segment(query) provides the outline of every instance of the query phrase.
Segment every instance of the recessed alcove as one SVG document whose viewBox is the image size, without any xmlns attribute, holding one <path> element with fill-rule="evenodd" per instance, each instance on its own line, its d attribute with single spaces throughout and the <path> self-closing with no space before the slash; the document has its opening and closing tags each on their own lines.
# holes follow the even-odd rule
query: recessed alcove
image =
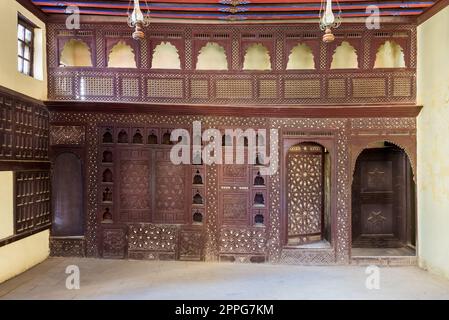
<svg viewBox="0 0 449 320">
<path fill-rule="evenodd" d="M 128 134 L 125 130 L 121 130 L 118 135 L 118 143 L 128 143 Z"/>
<path fill-rule="evenodd" d="M 148 138 L 148 144 L 158 144 L 158 138 L 154 131 L 152 130 L 149 135 Z"/>
<path fill-rule="evenodd" d="M 358 57 L 355 49 L 350 43 L 346 41 L 342 41 L 342 42 L 335 50 L 332 56 L 332 60 L 330 68 L 333 69 L 358 69 Z"/>
<path fill-rule="evenodd" d="M 181 69 L 181 61 L 179 55 L 178 50 L 175 45 L 174 45 L 169 42 L 161 42 L 154 48 L 153 53 L 151 67 L 153 69 Z"/>
<path fill-rule="evenodd" d="M 199 190 L 197 190 L 197 191 L 193 198 L 193 204 L 195 204 L 199 205 L 203 204 L 203 198 L 199 192 Z"/>
<path fill-rule="evenodd" d="M 254 197 L 254 205 L 265 205 L 265 200 L 263 194 L 264 193 L 257 192 Z"/>
<path fill-rule="evenodd" d="M 106 149 L 103 153 L 102 163 L 112 163 L 113 161 L 113 153 L 111 151 L 107 150 Z"/>
<path fill-rule="evenodd" d="M 308 45 L 303 43 L 299 43 L 291 49 L 286 69 L 289 70 L 311 70 L 315 69 L 314 56 L 312 50 Z"/>
<path fill-rule="evenodd" d="M 112 192 L 109 187 L 106 187 L 103 192 L 103 200 L 101 201 L 106 202 L 112 202 L 113 199 Z"/>
<path fill-rule="evenodd" d="M 393 40 L 387 40 L 381 45 L 379 47 L 376 54 L 376 59 L 374 64 L 374 68 L 405 68 L 406 66 L 404 56 L 403 48 Z"/>
<path fill-rule="evenodd" d="M 104 212 L 102 214 L 102 223 L 113 223 L 113 218 L 112 213 L 111 213 L 109 208 L 105 208 Z"/>
<path fill-rule="evenodd" d="M 272 70 L 271 64 L 271 60 L 269 52 L 267 48 L 263 44 L 259 43 L 255 43 L 248 46 L 245 53 L 243 65 L 243 70 Z"/>
<path fill-rule="evenodd" d="M 203 222 L 203 214 L 197 210 L 193 215 L 193 223 L 196 224 L 202 224 Z"/>
<path fill-rule="evenodd" d="M 264 224 L 264 218 L 263 214 L 259 213 L 254 216 L 254 224 L 257 226 L 263 226 Z"/>
<path fill-rule="evenodd" d="M 198 54 L 196 68 L 196 70 L 228 70 L 228 64 L 225 50 L 222 46 L 217 43 L 213 42 L 209 42 L 201 48 Z"/>
<path fill-rule="evenodd" d="M 103 135 L 102 140 L 103 143 L 113 143 L 113 136 L 110 130 L 111 129 L 106 129 L 106 131 Z"/>
<path fill-rule="evenodd" d="M 91 67 L 93 66 L 92 62 L 91 51 L 90 47 L 83 41 L 79 39 L 70 39 L 65 43 L 61 52 L 59 62 L 60 60 L 60 66 L 65 67 Z"/>
<path fill-rule="evenodd" d="M 111 170 L 107 168 L 107 169 L 104 170 L 102 177 L 103 177 L 102 181 L 108 183 L 113 182 L 113 175 Z"/>
<path fill-rule="evenodd" d="M 167 130 L 164 134 L 163 132 L 162 140 L 162 144 L 166 145 L 170 145 L 173 144 L 170 138 L 171 138 L 171 134 L 169 130 Z"/>
<path fill-rule="evenodd" d="M 111 49 L 108 56 L 108 68 L 137 68 L 134 50 L 131 46 L 124 41 L 120 41 L 114 45 Z"/>
<path fill-rule="evenodd" d="M 193 180 L 193 184 L 198 185 L 203 185 L 203 180 L 199 170 L 197 170 L 194 176 Z"/>
<path fill-rule="evenodd" d="M 137 129 L 133 137 L 133 139 L 132 143 L 135 144 L 143 144 L 143 137 L 139 129 Z"/>
<path fill-rule="evenodd" d="M 254 179 L 254 186 L 265 186 L 265 181 L 263 177 L 261 175 L 260 171 L 258 171 L 255 178 Z"/>
</svg>

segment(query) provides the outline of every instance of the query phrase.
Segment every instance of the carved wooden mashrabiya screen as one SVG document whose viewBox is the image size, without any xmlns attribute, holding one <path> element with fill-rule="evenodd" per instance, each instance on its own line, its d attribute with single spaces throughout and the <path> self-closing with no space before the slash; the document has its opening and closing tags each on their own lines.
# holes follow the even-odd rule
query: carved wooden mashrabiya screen
<svg viewBox="0 0 449 320">
<path fill-rule="evenodd" d="M 301 144 L 289 148 L 287 158 L 287 184 L 288 218 L 288 244 L 293 245 L 302 244 L 321 240 L 322 235 L 323 221 L 323 148 L 317 145 Z"/>
</svg>

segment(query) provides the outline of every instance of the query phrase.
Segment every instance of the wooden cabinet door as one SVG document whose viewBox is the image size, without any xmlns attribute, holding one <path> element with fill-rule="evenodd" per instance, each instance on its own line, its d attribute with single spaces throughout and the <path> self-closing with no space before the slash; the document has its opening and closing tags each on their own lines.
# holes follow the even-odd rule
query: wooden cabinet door
<svg viewBox="0 0 449 320">
<path fill-rule="evenodd" d="M 405 215 L 406 211 L 406 158 L 404 152 L 395 148 L 383 148 L 367 149 L 358 157 L 354 178 L 352 194 L 352 217 L 353 247 L 399 247 L 403 245 L 404 231 L 406 227 Z"/>
</svg>

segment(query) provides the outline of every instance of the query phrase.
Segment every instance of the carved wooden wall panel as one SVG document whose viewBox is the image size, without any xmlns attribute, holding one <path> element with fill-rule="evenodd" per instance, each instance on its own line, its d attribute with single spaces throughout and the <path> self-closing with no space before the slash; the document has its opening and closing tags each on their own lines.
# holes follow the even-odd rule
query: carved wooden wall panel
<svg viewBox="0 0 449 320">
<path fill-rule="evenodd" d="M 173 260 L 176 256 L 176 251 L 178 244 L 178 227 L 173 225 L 167 225 L 145 224 L 129 224 L 129 236 L 128 247 L 129 257 L 132 259 L 154 259 Z"/>
<path fill-rule="evenodd" d="M 204 259 L 204 251 L 205 235 L 202 230 L 181 230 L 179 234 L 179 246 L 178 250 L 179 254 L 179 259 L 181 260 L 196 261 L 200 261 Z"/>
<path fill-rule="evenodd" d="M 285 228 L 282 219 L 284 214 L 283 205 L 284 185 L 285 179 L 281 172 L 277 172 L 265 180 L 265 186 L 253 185 L 256 167 L 250 166 L 247 184 L 232 181 L 224 183 L 223 176 L 223 168 L 219 165 L 199 167 L 204 184 L 199 191 L 205 200 L 200 208 L 191 202 L 197 190 L 197 185 L 192 185 L 195 172 L 195 166 L 187 168 L 184 182 L 187 190 L 185 212 L 186 217 L 194 214 L 197 209 L 203 213 L 204 222 L 196 225 L 192 219 L 187 219 L 178 227 L 168 224 L 151 223 L 158 230 L 162 230 L 164 235 L 175 234 L 176 241 L 162 239 L 163 235 L 156 235 L 159 244 L 170 243 L 168 252 L 156 247 L 152 249 L 138 250 L 123 234 L 121 238 L 130 249 L 129 257 L 151 259 L 197 259 L 200 249 L 194 245 L 194 240 L 204 231 L 202 258 L 207 261 L 226 260 L 256 262 L 265 259 L 274 262 L 308 264 L 349 264 L 351 241 L 351 196 L 349 192 L 352 178 L 351 159 L 360 146 L 367 140 L 376 140 L 387 137 L 406 145 L 407 152 L 412 159 L 416 159 L 415 148 L 415 120 L 411 118 L 398 118 L 326 119 L 239 117 L 184 116 L 144 114 L 131 114 L 58 112 L 51 115 L 53 123 L 65 123 L 65 125 L 79 125 L 81 119 L 86 127 L 88 211 L 86 225 L 86 251 L 88 256 L 100 256 L 105 245 L 112 247 L 103 241 L 103 230 L 118 228 L 128 229 L 127 225 L 115 220 L 110 225 L 100 224 L 98 218 L 105 206 L 99 197 L 102 185 L 100 180 L 105 169 L 110 168 L 114 176 L 113 182 L 114 200 L 118 197 L 116 193 L 120 180 L 117 174 L 119 158 L 118 151 L 130 147 L 134 128 L 144 128 L 144 144 L 134 146 L 130 149 L 156 150 L 166 148 L 159 145 L 153 147 L 147 143 L 147 134 L 151 128 L 169 128 L 190 127 L 192 120 L 200 120 L 204 125 L 204 129 L 229 127 L 278 128 L 279 132 L 290 131 L 301 132 L 303 140 L 313 141 L 320 137 L 329 142 L 330 146 L 325 146 L 331 152 L 333 179 L 336 185 L 332 200 L 336 204 L 332 209 L 333 221 L 332 228 L 333 240 L 331 249 L 321 250 L 301 250 L 284 248 L 282 233 Z M 246 225 L 234 226 L 222 224 L 221 207 L 222 196 L 228 193 L 248 194 L 250 208 Z M 117 144 L 118 128 L 129 128 L 129 141 L 127 145 Z M 253 217 L 259 210 L 268 216 L 264 223 L 265 227 L 254 226 Z M 253 198 L 257 192 L 266 195 L 264 208 L 253 207 Z M 113 143 L 101 143 L 105 126 L 112 129 Z M 103 152 L 108 150 L 112 152 L 113 165 L 102 164 Z M 280 148 L 270 144 L 270 152 L 281 153 Z M 251 243 L 251 245 L 231 246 L 225 244 Z M 364 136 L 367 131 L 375 133 L 375 136 Z M 157 132 L 159 140 L 165 129 Z M 150 175 L 151 179 L 156 179 L 156 175 Z M 174 227 L 169 232 L 167 226 Z M 114 201 L 112 208 L 118 204 Z M 401 135 L 395 136 L 398 131 Z"/>
<path fill-rule="evenodd" d="M 106 228 L 102 230 L 102 258 L 114 258 L 121 259 L 126 257 L 126 250 L 127 244 L 125 231 L 121 228 Z"/>
<path fill-rule="evenodd" d="M 150 174 L 150 152 L 146 150 L 125 149 L 120 151 L 119 156 L 120 161 L 118 170 L 115 171 L 118 173 L 119 188 L 119 220 L 123 222 L 141 222 L 150 221 L 151 217 L 151 194 L 150 190 L 151 186 Z"/>
<path fill-rule="evenodd" d="M 73 257 L 85 257 L 85 240 L 81 237 L 77 238 L 71 237 L 73 238 L 59 237 L 50 237 L 50 256 Z"/>
<path fill-rule="evenodd" d="M 187 203 L 186 203 L 188 196 L 186 190 L 186 184 L 190 176 L 187 166 L 179 165 L 175 165 L 170 162 L 169 152 L 165 151 L 156 151 L 156 162 L 155 167 L 156 181 L 155 185 L 156 193 L 154 217 L 153 221 L 157 223 L 186 223 L 186 211 Z"/>
<path fill-rule="evenodd" d="M 30 99 L 19 97 L 14 93 L 7 92 L 0 88 L 0 159 L 9 160 L 48 161 L 49 135 L 49 114 L 46 108 L 42 104 Z"/>
<path fill-rule="evenodd" d="M 50 173 L 47 171 L 23 171 L 15 173 L 16 202 L 15 217 L 15 234 L 25 233 L 51 224 L 50 181 Z"/>
</svg>

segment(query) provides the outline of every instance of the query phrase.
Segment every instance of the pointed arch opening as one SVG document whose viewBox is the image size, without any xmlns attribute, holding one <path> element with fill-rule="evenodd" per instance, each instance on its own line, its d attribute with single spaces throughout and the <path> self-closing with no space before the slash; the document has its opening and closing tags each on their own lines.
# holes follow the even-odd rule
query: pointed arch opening
<svg viewBox="0 0 449 320">
<path fill-rule="evenodd" d="M 330 69 L 358 69 L 358 58 L 356 50 L 349 42 L 343 41 L 335 50 L 333 54 Z"/>
<path fill-rule="evenodd" d="M 269 52 L 267 48 L 263 44 L 259 43 L 251 44 L 247 49 L 244 57 L 243 70 L 271 70 L 271 60 Z"/>
<path fill-rule="evenodd" d="M 306 44 L 300 43 L 293 47 L 288 58 L 288 61 L 286 69 L 289 70 L 311 70 L 315 69 L 315 64 L 313 52 L 311 48 Z"/>
<path fill-rule="evenodd" d="M 91 50 L 89 46 L 83 41 L 78 39 L 70 39 L 65 43 L 60 55 L 60 66 L 65 67 L 93 67 L 92 61 Z"/>
<path fill-rule="evenodd" d="M 225 50 L 222 46 L 217 43 L 213 42 L 209 42 L 200 49 L 197 59 L 196 70 L 228 70 L 228 63 L 226 54 Z"/>
<path fill-rule="evenodd" d="M 162 42 L 156 46 L 153 51 L 152 61 L 151 68 L 154 69 L 181 69 L 181 62 L 178 50 L 175 45 L 174 45 L 169 42 Z"/>
<path fill-rule="evenodd" d="M 131 46 L 124 41 L 121 40 L 111 48 L 108 57 L 108 68 L 137 68 L 134 50 Z"/>
<path fill-rule="evenodd" d="M 416 187 L 411 163 L 404 149 L 392 143 L 385 141 L 379 141 L 368 145 L 359 155 L 356 161 L 353 177 L 352 190 L 352 256 L 416 256 Z"/>
<path fill-rule="evenodd" d="M 374 68 L 406 68 L 403 48 L 393 40 L 387 40 L 381 45 L 379 47 L 376 54 L 376 59 L 374 64 Z"/>
</svg>

